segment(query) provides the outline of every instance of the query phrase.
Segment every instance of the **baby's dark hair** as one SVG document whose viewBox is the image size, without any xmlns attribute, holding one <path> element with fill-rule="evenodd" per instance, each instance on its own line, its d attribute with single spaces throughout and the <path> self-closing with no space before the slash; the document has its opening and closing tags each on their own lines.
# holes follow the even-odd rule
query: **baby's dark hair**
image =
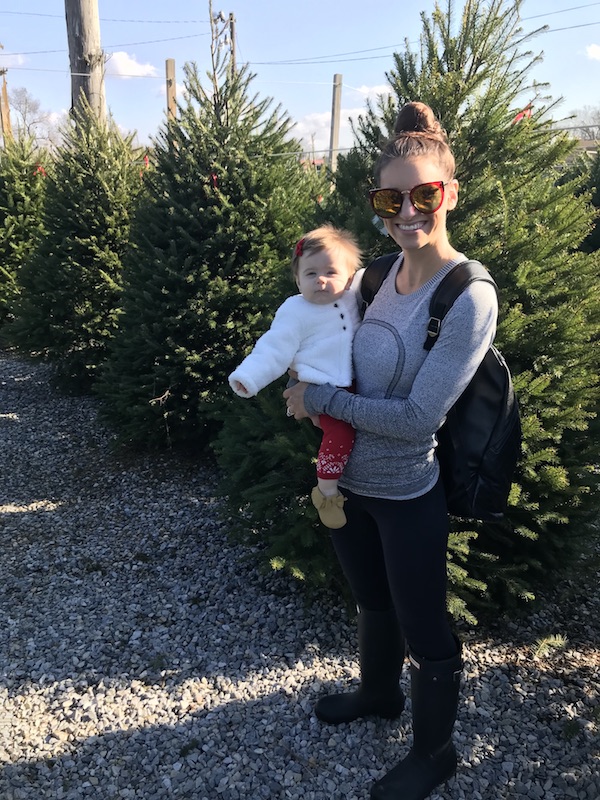
<svg viewBox="0 0 600 800">
<path fill-rule="evenodd" d="M 382 169 L 389 163 L 397 158 L 406 159 L 425 156 L 437 159 L 446 179 L 454 178 L 455 168 L 455 160 L 448 143 L 447 135 L 431 108 L 426 104 L 419 102 L 409 102 L 400 109 L 394 128 L 394 135 L 384 146 L 378 158 L 374 168 L 375 181 L 379 186 Z"/>
<path fill-rule="evenodd" d="M 337 228 L 329 224 L 325 224 L 307 233 L 296 243 L 291 264 L 292 274 L 295 280 L 298 274 L 299 262 L 302 256 L 318 252 L 325 249 L 344 251 L 349 271 L 355 273 L 362 265 L 362 254 L 356 239 L 352 233 L 344 229 Z"/>
</svg>

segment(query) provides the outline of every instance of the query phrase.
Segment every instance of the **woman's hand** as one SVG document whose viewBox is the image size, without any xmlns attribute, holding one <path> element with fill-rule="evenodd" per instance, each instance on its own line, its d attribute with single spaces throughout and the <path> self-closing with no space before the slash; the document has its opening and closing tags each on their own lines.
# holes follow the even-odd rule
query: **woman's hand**
<svg viewBox="0 0 600 800">
<path fill-rule="evenodd" d="M 298 420 L 310 417 L 304 406 L 304 395 L 307 388 L 310 384 L 303 382 L 299 382 L 285 389 L 282 396 L 286 399 L 287 409 L 287 415 L 292 416 Z"/>
</svg>

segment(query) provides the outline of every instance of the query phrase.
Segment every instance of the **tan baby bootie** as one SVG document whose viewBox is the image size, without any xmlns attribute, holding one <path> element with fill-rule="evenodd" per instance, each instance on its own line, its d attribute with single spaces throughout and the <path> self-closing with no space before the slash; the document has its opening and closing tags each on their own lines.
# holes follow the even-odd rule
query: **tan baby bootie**
<svg viewBox="0 0 600 800">
<path fill-rule="evenodd" d="M 311 491 L 311 500 L 316 509 L 323 524 L 330 529 L 338 529 L 344 527 L 347 521 L 343 509 L 343 505 L 346 499 L 339 491 L 335 496 L 324 496 L 317 485 Z"/>
</svg>

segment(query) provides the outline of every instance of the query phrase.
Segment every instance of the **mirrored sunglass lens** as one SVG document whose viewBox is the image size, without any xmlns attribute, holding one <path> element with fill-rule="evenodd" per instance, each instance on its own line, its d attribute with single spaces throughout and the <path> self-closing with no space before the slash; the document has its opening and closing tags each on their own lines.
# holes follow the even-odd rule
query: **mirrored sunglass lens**
<svg viewBox="0 0 600 800">
<path fill-rule="evenodd" d="M 374 193 L 373 198 L 373 207 L 376 213 L 382 216 L 394 217 L 400 211 L 402 203 L 402 194 L 394 190 L 384 190 Z"/>
<path fill-rule="evenodd" d="M 433 184 L 424 184 L 414 188 L 411 193 L 411 200 L 416 209 L 422 212 L 432 212 L 440 206 L 442 201 L 442 190 L 439 185 Z"/>
</svg>

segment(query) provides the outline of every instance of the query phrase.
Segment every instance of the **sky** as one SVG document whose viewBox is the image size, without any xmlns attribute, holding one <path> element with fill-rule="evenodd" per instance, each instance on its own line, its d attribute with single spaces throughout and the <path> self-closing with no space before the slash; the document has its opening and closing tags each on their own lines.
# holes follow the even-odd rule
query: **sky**
<svg viewBox="0 0 600 800">
<path fill-rule="evenodd" d="M 219 5 L 220 0 L 213 0 L 213 13 L 234 18 L 236 64 L 248 63 L 255 77 L 251 85 L 260 98 L 272 98 L 295 122 L 294 134 L 317 156 L 329 150 L 334 75 L 342 75 L 340 151 L 352 145 L 349 120 L 364 111 L 366 99 L 386 91 L 386 72 L 393 68 L 392 53 L 403 51 L 405 39 L 417 50 L 422 25 L 420 12 L 431 13 L 435 0 L 412 3 L 402 0 L 384 6 L 357 0 L 305 0 L 301 3 L 269 0 L 228 0 L 229 5 Z M 149 143 L 166 117 L 165 60 L 175 59 L 178 100 L 182 100 L 184 63 L 195 61 L 203 77 L 210 66 L 209 0 L 178 0 L 171 5 L 157 0 L 98 0 L 102 48 L 108 56 L 105 85 L 107 104 L 115 121 L 124 131 L 135 131 L 140 144 Z M 553 117 L 560 118 L 585 107 L 600 108 L 600 3 L 583 0 L 524 0 L 521 9 L 522 27 L 529 32 L 548 25 L 526 47 L 544 59 L 530 74 L 538 81 L 548 83 L 550 96 L 559 103 Z M 64 0 L 22 0 L 18 3 L 0 0 L 0 68 L 5 69 L 9 93 L 23 87 L 45 110 L 59 118 L 67 112 L 72 101 Z M 462 0 L 454 0 L 457 18 L 462 8 Z M 225 36 L 229 23 L 218 23 Z M 222 38 L 226 54 L 231 44 Z"/>
</svg>

